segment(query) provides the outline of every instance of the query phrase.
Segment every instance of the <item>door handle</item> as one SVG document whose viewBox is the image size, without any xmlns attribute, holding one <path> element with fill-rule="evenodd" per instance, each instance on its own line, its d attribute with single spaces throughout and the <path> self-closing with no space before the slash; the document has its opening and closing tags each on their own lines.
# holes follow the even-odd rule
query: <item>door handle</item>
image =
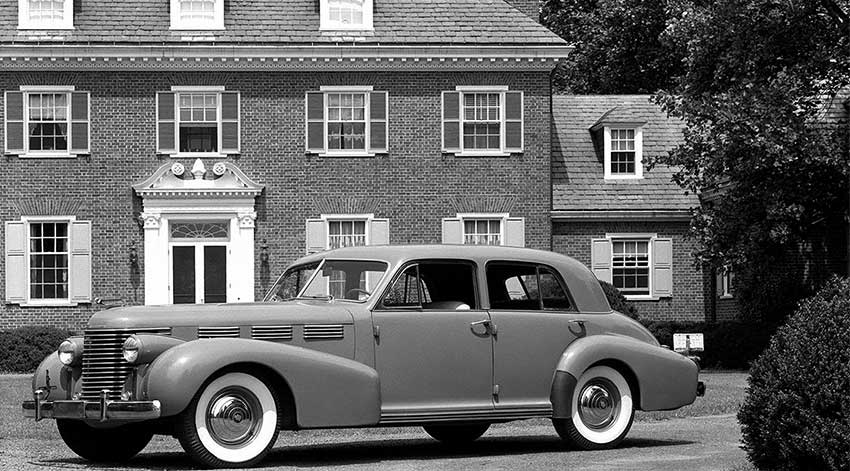
<svg viewBox="0 0 850 471">
<path fill-rule="evenodd" d="M 582 319 L 572 319 L 574 320 L 569 320 L 568 325 L 569 323 L 568 329 L 571 333 L 577 337 L 585 337 L 587 334 L 586 321 Z M 573 327 L 574 325 L 579 326 L 576 331 Z"/>
<path fill-rule="evenodd" d="M 492 323 L 492 321 L 488 319 L 477 321 L 470 323 L 470 329 L 474 335 L 483 337 L 484 336 L 491 335 L 495 337 L 497 333 L 496 325 Z M 476 328 L 479 326 L 483 326 L 485 330 L 480 331 Z"/>
</svg>

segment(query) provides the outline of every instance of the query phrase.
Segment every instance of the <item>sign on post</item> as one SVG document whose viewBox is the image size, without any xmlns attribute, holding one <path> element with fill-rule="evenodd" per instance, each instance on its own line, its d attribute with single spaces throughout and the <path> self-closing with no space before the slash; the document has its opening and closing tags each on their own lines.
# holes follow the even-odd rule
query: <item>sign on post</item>
<svg viewBox="0 0 850 471">
<path fill-rule="evenodd" d="M 674 350 L 678 352 L 704 351 L 704 337 L 702 333 L 674 333 L 673 338 Z"/>
</svg>

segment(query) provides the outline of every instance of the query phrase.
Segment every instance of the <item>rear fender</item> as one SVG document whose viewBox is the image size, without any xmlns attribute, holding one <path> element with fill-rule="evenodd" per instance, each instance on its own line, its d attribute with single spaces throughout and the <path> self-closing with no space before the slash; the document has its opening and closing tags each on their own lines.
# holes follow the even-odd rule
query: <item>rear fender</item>
<svg viewBox="0 0 850 471">
<path fill-rule="evenodd" d="M 196 340 L 179 345 L 164 352 L 149 366 L 142 381 L 142 397 L 147 400 L 160 400 L 162 407 L 162 416 L 173 416 L 184 410 L 205 382 L 219 371 L 232 365 L 243 364 L 256 364 L 275 372 L 284 380 L 291 390 L 295 404 L 297 424 L 301 427 L 348 426 L 370 425 L 378 422 L 380 417 L 380 389 L 378 375 L 374 369 L 349 359 L 299 347 L 264 341 L 229 338 Z"/>
<path fill-rule="evenodd" d="M 639 409 L 647 411 L 675 409 L 692 403 L 696 399 L 698 368 L 694 362 L 681 355 L 666 349 L 628 337 L 609 335 L 595 335 L 576 340 L 566 349 L 558 363 L 554 377 L 551 396 L 555 418 L 566 418 L 570 416 L 571 407 L 570 403 L 577 380 L 587 369 L 596 364 L 603 363 L 624 366 L 633 377 L 638 387 Z"/>
</svg>

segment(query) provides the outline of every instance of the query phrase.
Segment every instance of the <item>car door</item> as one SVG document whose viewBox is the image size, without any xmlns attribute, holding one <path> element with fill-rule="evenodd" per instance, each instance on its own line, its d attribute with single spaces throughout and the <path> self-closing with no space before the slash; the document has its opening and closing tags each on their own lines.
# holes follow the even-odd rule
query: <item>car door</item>
<svg viewBox="0 0 850 471">
<path fill-rule="evenodd" d="M 383 422 L 409 419 L 433 417 L 437 414 L 460 419 L 492 411 L 492 348 L 487 311 L 480 309 L 476 285 L 476 267 L 473 262 L 453 261 L 420 261 L 403 268 L 373 312 L 375 339 L 376 368 L 380 376 Z"/>
<path fill-rule="evenodd" d="M 571 342 L 587 334 L 587 319 L 575 311 L 569 295 L 561 278 L 554 269 L 537 264 L 509 262 L 489 262 L 486 267 L 486 278 L 490 306 L 489 313 L 497 331 L 494 343 L 494 390 L 499 392 L 495 397 L 497 410 L 514 408 L 536 410 L 543 414 L 551 412 L 550 396 L 552 380 L 556 365 L 562 354 Z"/>
</svg>

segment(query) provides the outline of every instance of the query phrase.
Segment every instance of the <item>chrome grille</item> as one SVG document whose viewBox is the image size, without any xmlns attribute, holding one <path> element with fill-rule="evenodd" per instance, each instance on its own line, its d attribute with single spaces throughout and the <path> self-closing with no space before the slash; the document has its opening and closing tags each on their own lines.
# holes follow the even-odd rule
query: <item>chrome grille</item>
<svg viewBox="0 0 850 471">
<path fill-rule="evenodd" d="M 116 400 L 120 398 L 124 383 L 131 370 L 132 366 L 125 362 L 122 355 L 123 342 L 132 334 L 148 334 L 167 335 L 171 333 L 169 328 L 150 328 L 146 329 L 87 329 L 84 334 L 83 362 L 81 392 L 81 399 L 99 399 L 101 390 L 107 390 L 109 399 Z"/>
<path fill-rule="evenodd" d="M 293 329 L 291 325 L 282 325 L 278 326 L 252 326 L 252 338 L 260 340 L 292 340 L 293 336 Z"/>
<path fill-rule="evenodd" d="M 344 338 L 344 329 L 343 325 L 335 324 L 328 324 L 324 325 L 304 325 L 304 340 L 336 340 Z"/>
<path fill-rule="evenodd" d="M 240 328 L 236 325 L 231 327 L 199 327 L 198 332 L 198 339 L 221 338 L 236 338 L 240 337 Z"/>
</svg>

